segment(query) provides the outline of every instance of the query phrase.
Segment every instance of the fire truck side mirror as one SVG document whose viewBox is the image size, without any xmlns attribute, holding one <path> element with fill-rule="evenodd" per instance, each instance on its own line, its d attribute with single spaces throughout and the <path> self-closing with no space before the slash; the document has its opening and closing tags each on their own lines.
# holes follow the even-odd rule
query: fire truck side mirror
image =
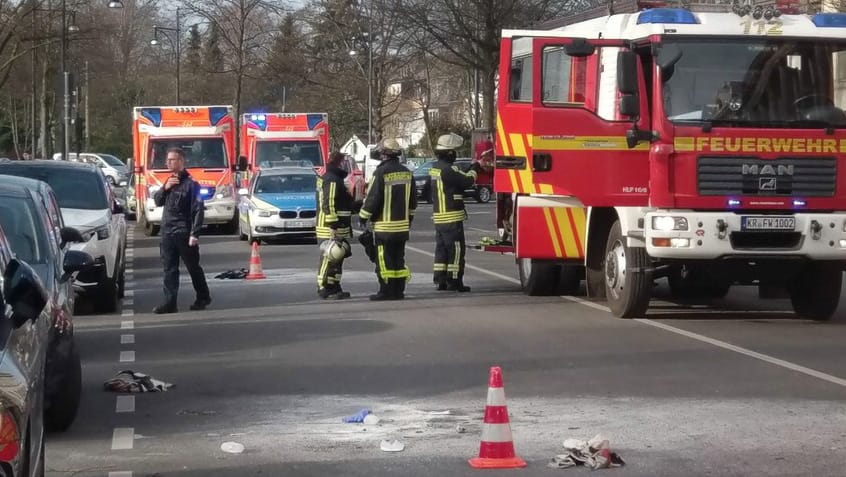
<svg viewBox="0 0 846 477">
<path fill-rule="evenodd" d="M 638 72 L 637 66 L 638 62 L 638 58 L 637 54 L 631 51 L 622 51 L 618 53 L 617 64 L 617 82 L 618 90 L 624 95 L 637 95 L 639 91 Z"/>
<path fill-rule="evenodd" d="M 635 118 L 639 116 L 639 98 L 637 95 L 629 94 L 624 94 L 620 99 L 619 107 L 619 111 L 621 115 L 631 118 Z"/>
</svg>

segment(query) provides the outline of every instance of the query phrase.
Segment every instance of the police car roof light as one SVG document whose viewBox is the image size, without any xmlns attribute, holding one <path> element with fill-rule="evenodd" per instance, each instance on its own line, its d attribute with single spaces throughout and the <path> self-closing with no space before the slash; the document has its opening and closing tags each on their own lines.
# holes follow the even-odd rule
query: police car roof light
<svg viewBox="0 0 846 477">
<path fill-rule="evenodd" d="M 812 16 L 812 21 L 816 27 L 823 27 L 846 28 L 846 13 L 819 13 Z"/>
<path fill-rule="evenodd" d="M 677 8 L 655 8 L 642 11 L 638 16 L 637 24 L 697 24 L 699 23 L 695 15 L 689 10 Z"/>
</svg>

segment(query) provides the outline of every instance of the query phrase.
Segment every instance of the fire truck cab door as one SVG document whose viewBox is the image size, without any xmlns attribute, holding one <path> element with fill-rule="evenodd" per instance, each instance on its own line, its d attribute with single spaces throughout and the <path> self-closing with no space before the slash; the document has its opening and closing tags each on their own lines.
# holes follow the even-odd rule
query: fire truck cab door
<svg viewBox="0 0 846 477">
<path fill-rule="evenodd" d="M 638 94 L 630 95 L 628 106 L 639 105 L 638 117 L 624 116 L 621 112 L 621 94 L 618 88 L 618 54 L 626 49 L 624 41 L 534 37 L 532 41 L 532 78 L 533 84 L 530 145 L 531 153 L 527 166 L 535 193 L 574 197 L 586 206 L 644 206 L 648 204 L 649 167 L 649 141 L 641 141 L 632 147 L 627 143 L 627 132 L 633 129 L 636 122 L 640 130 L 649 130 L 649 110 L 642 64 L 638 59 L 636 70 Z M 630 78 L 635 69 L 628 68 Z"/>
</svg>

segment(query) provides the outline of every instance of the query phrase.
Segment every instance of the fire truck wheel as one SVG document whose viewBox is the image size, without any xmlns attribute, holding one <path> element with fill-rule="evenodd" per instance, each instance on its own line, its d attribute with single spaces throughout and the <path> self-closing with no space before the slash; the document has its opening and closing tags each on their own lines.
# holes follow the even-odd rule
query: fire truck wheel
<svg viewBox="0 0 846 477">
<path fill-rule="evenodd" d="M 603 266 L 604 271 L 606 296 L 609 307 L 614 315 L 621 318 L 632 318 L 644 316 L 651 298 L 652 282 L 651 273 L 645 270 L 650 264 L 645 248 L 631 248 L 627 246 L 621 231 L 621 226 L 619 220 L 612 225 L 607 241 L 605 259 Z"/>
<path fill-rule="evenodd" d="M 522 258 L 517 260 L 521 285 L 525 294 L 532 296 L 548 296 L 557 294 L 560 271 L 560 265 L 549 261 Z"/>
<path fill-rule="evenodd" d="M 796 314 L 803 318 L 819 321 L 827 321 L 834 315 L 839 303 L 843 272 L 841 267 L 817 263 L 808 265 L 794 277 L 788 288 L 793 308 Z"/>
</svg>

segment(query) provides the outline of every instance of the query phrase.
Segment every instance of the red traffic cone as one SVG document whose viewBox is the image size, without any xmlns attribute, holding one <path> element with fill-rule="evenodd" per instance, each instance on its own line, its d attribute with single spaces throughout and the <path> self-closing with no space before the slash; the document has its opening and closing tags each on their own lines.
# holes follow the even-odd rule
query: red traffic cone
<svg viewBox="0 0 846 477">
<path fill-rule="evenodd" d="M 506 468 L 517 468 L 527 466 L 526 462 L 515 455 L 513 441 L 505 398 L 501 367 L 495 366 L 490 369 L 489 387 L 483 425 L 479 457 L 470 459 L 469 463 L 471 467 L 481 469 Z"/>
<path fill-rule="evenodd" d="M 259 254 L 259 250 L 258 243 L 254 242 L 253 241 L 250 262 L 249 272 L 245 279 L 249 280 L 260 279 L 265 279 L 266 277 L 263 273 L 262 269 L 261 260 Z"/>
</svg>

